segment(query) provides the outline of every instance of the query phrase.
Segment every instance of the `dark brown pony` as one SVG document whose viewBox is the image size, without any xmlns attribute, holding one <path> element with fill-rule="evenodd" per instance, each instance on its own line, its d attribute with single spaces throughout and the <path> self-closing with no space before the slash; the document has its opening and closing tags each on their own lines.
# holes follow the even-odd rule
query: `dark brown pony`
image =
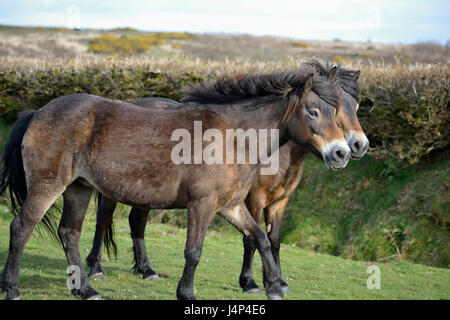
<svg viewBox="0 0 450 320">
<path fill-rule="evenodd" d="M 271 244 L 272 253 L 276 263 L 281 272 L 279 253 L 280 245 L 281 222 L 289 198 L 301 180 L 303 171 L 303 164 L 309 152 L 292 141 L 290 141 L 280 148 L 280 169 L 276 175 L 258 175 L 246 199 L 246 205 L 255 221 L 259 223 L 264 213 L 267 233 Z M 343 131 L 353 159 L 360 159 L 368 149 L 368 141 L 358 121 L 356 114 L 359 105 L 360 89 L 357 82 L 360 72 L 345 69 L 338 66 L 337 71 L 338 83 L 341 88 L 342 100 L 342 107 L 337 110 L 336 119 Z M 98 205 L 96 231 L 92 250 L 87 259 L 87 264 L 91 268 L 89 276 L 95 278 L 104 278 L 100 262 L 103 239 L 108 234 L 105 244 L 108 250 L 108 255 L 112 251 L 116 252 L 116 247 L 112 235 L 112 219 L 117 203 L 100 195 Z M 135 273 L 142 274 L 144 280 L 155 280 L 159 278 L 157 274 L 150 266 L 145 247 L 144 234 L 149 210 L 132 208 L 129 217 L 135 263 L 133 268 Z M 239 283 L 245 292 L 254 293 L 259 293 L 260 291 L 254 280 L 251 266 L 255 249 L 251 242 L 244 235 L 244 259 Z M 173 100 L 161 98 L 143 98 L 132 103 L 145 108 L 176 108 L 181 104 Z M 328 78 L 335 76 L 333 67 L 329 64 L 325 66 L 315 60 L 306 64 L 316 69 L 319 74 Z M 281 278 L 281 285 L 284 292 L 288 292 L 289 288 L 286 282 Z"/>
<path fill-rule="evenodd" d="M 280 298 L 283 294 L 280 284 L 280 273 L 273 258 L 268 238 L 249 213 L 244 203 L 245 199 L 264 160 L 261 155 L 273 156 L 278 152 L 277 141 L 281 146 L 291 140 L 321 156 L 328 167 L 336 169 L 345 167 L 351 154 L 342 131 L 337 125 L 334 114 L 341 102 L 338 87 L 319 76 L 313 68 L 306 67 L 299 70 L 268 74 L 252 74 L 236 78 L 223 78 L 212 84 L 193 88 L 181 106 L 174 109 L 146 109 L 120 101 L 84 94 L 76 94 L 55 99 L 39 110 L 21 115 L 5 148 L 1 190 L 9 190 L 21 206 L 19 213 L 11 223 L 9 253 L 1 279 L 1 288 L 7 291 L 6 299 L 20 299 L 18 287 L 20 263 L 24 247 L 35 227 L 58 197 L 62 194 L 64 206 L 58 232 L 69 265 L 75 272 L 70 276 L 78 279 L 72 292 L 86 299 L 98 299 L 101 295 L 91 287 L 84 271 L 78 247 L 82 224 L 93 190 L 97 190 L 108 198 L 139 208 L 188 208 L 188 222 L 184 271 L 177 288 L 177 298 L 182 299 L 194 299 L 193 283 L 195 270 L 199 262 L 205 233 L 213 215 L 216 211 L 251 240 L 261 254 L 267 298 L 271 299 Z M 210 129 L 218 130 L 224 137 L 227 130 L 276 130 L 280 140 L 270 140 L 265 149 L 259 151 L 256 164 L 247 160 L 252 156 L 246 149 L 244 163 L 208 164 L 199 162 L 195 154 L 187 154 L 188 162 L 198 164 L 175 163 L 173 153 L 179 144 L 172 136 L 178 129 L 194 137 L 193 149 L 208 147 L 205 141 L 195 139 L 195 121 L 201 122 L 203 133 Z M 224 143 L 238 156 L 234 137 Z"/>
</svg>

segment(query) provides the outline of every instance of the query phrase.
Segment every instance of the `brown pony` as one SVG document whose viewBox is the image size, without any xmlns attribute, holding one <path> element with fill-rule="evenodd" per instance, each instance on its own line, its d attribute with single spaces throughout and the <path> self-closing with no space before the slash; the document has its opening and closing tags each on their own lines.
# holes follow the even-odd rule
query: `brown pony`
<svg viewBox="0 0 450 320">
<path fill-rule="evenodd" d="M 301 180 L 303 171 L 303 165 L 308 152 L 293 141 L 290 141 L 280 148 L 280 169 L 276 175 L 258 175 L 246 199 L 246 205 L 255 221 L 259 224 L 264 212 L 266 228 L 275 261 L 281 272 L 279 255 L 281 222 L 289 198 Z M 360 97 L 360 89 L 357 82 L 360 72 L 345 69 L 338 66 L 337 71 L 338 83 L 341 88 L 342 100 L 342 107 L 337 110 L 336 117 L 338 124 L 342 127 L 347 143 L 351 149 L 351 158 L 360 159 L 368 149 L 368 141 L 363 132 L 357 118 L 356 113 Z M 101 263 L 101 249 L 103 241 L 106 235 L 105 243 L 108 253 L 117 250 L 113 237 L 112 219 L 117 203 L 99 194 L 96 231 L 92 249 L 87 259 L 87 264 L 91 269 L 88 277 L 104 279 Z M 160 277 L 150 266 L 145 247 L 144 234 L 149 210 L 132 208 L 129 217 L 129 221 L 132 239 L 135 264 L 133 268 L 135 273 L 142 274 L 144 280 L 156 280 Z M 249 240 L 244 235 L 244 259 L 239 283 L 244 291 L 250 293 L 261 293 L 254 280 L 253 273 L 251 267 L 255 248 Z M 181 104 L 173 100 L 161 98 L 143 98 L 132 103 L 145 108 L 176 108 Z M 314 60 L 306 64 L 315 68 L 320 75 L 328 77 L 334 77 L 334 69 L 329 63 L 325 66 Z M 289 287 L 282 277 L 280 281 L 284 292 L 289 292 Z"/>
<path fill-rule="evenodd" d="M 246 199 L 246 205 L 250 213 L 257 223 L 260 223 L 263 214 L 267 233 L 271 246 L 273 256 L 281 274 L 280 257 L 279 259 L 281 224 L 290 197 L 302 179 L 303 167 L 308 151 L 292 141 L 290 141 L 280 148 L 280 169 L 276 175 L 258 175 L 253 184 Z M 359 106 L 360 90 L 357 82 L 360 72 L 344 69 L 339 66 L 337 70 L 338 83 L 341 88 L 342 106 L 337 109 L 336 118 L 337 123 L 343 130 L 347 143 L 351 150 L 351 159 L 360 159 L 368 149 L 369 143 L 360 125 L 356 115 Z M 248 238 L 244 236 L 244 253 L 243 264 L 239 282 L 244 291 L 250 293 L 260 293 L 259 289 L 255 282 L 251 266 L 255 248 Z M 328 63 L 325 67 L 317 61 L 313 61 L 306 64 L 313 67 L 323 76 L 333 77 L 334 69 Z M 285 293 L 291 291 L 286 282 L 281 276 L 280 280 L 282 288 Z"/>
<path fill-rule="evenodd" d="M 235 78 L 222 78 L 215 82 L 192 89 L 181 106 L 174 108 L 156 108 L 146 109 L 120 101 L 84 94 L 75 94 L 55 99 L 37 111 L 22 114 L 16 123 L 4 152 L 1 191 L 8 190 L 21 206 L 19 213 L 11 223 L 9 253 L 0 282 L 2 289 L 7 291 L 6 299 L 20 299 L 18 287 L 20 263 L 24 247 L 35 227 L 58 197 L 62 194 L 64 206 L 58 233 L 75 281 L 72 291 L 85 299 L 98 299 L 101 295 L 91 287 L 84 271 L 78 247 L 82 224 L 93 190 L 97 190 L 108 198 L 139 208 L 188 208 L 188 224 L 185 251 L 185 267 L 177 288 L 177 298 L 182 299 L 194 299 L 194 273 L 199 262 L 205 233 L 214 213 L 219 213 L 254 243 L 261 256 L 267 297 L 278 300 L 283 294 L 280 284 L 280 273 L 273 258 L 268 238 L 249 213 L 244 202 L 258 172 L 267 158 L 277 154 L 279 147 L 291 140 L 321 156 L 328 168 L 344 168 L 351 156 L 341 128 L 336 124 L 335 113 L 341 103 L 340 91 L 336 85 L 319 76 L 313 68 L 305 67 L 299 70 L 266 74 L 252 74 Z M 201 133 L 212 129 L 223 136 L 238 129 L 243 131 L 276 132 L 266 144 L 262 143 L 264 136 L 257 136 L 259 150 L 256 163 L 249 161 L 253 156 L 250 146 L 242 152 L 236 146 L 236 135 L 231 135 L 224 143 L 233 156 L 230 162 L 204 163 L 196 152 L 210 146 L 201 138 L 197 138 L 196 123 L 201 123 Z M 178 149 L 180 138 L 176 133 L 182 132 L 194 138 L 188 149 Z M 186 162 L 174 161 L 174 150 L 178 150 Z M 235 161 L 243 154 L 245 162 Z M 192 147 L 194 154 L 187 152 Z"/>
</svg>

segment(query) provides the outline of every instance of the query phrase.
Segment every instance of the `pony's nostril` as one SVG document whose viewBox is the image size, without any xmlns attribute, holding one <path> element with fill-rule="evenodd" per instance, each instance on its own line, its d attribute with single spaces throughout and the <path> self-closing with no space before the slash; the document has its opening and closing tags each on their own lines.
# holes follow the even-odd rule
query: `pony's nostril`
<svg viewBox="0 0 450 320">
<path fill-rule="evenodd" d="M 336 150 L 335 153 L 336 158 L 342 160 L 345 158 L 345 154 L 344 152 L 340 150 Z"/>
<path fill-rule="evenodd" d="M 361 143 L 359 141 L 355 141 L 353 145 L 354 146 L 354 150 L 356 151 L 360 151 L 361 147 Z"/>
</svg>

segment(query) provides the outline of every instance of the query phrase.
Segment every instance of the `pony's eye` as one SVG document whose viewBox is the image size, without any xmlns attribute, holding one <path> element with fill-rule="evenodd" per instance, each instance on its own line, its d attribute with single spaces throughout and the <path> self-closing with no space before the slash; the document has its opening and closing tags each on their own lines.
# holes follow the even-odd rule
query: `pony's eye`
<svg viewBox="0 0 450 320">
<path fill-rule="evenodd" d="M 309 117 L 314 119 L 319 118 L 319 111 L 316 109 L 312 109 L 308 110 L 308 113 Z"/>
</svg>

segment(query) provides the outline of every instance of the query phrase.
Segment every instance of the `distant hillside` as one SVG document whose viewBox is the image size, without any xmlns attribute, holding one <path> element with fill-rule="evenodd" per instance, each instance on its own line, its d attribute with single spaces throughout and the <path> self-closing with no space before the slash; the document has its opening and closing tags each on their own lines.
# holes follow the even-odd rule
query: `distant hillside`
<svg viewBox="0 0 450 320">
<path fill-rule="evenodd" d="M 337 62 L 348 63 L 392 62 L 423 63 L 449 62 L 450 52 L 450 47 L 432 43 L 421 43 L 413 45 L 344 42 L 337 39 L 333 41 L 320 41 L 298 40 L 268 36 L 260 37 L 245 35 L 207 34 L 165 33 L 144 32 L 128 28 L 109 30 L 71 30 L 63 28 L 25 27 L 0 26 L 0 57 L 7 56 L 34 58 L 51 57 L 71 57 L 83 55 L 100 54 L 140 55 L 155 57 L 171 57 L 184 56 L 191 58 L 221 60 L 225 59 L 247 61 L 275 61 L 289 58 L 306 60 L 313 57 Z M 106 40 L 110 44 L 104 46 Z"/>
</svg>

